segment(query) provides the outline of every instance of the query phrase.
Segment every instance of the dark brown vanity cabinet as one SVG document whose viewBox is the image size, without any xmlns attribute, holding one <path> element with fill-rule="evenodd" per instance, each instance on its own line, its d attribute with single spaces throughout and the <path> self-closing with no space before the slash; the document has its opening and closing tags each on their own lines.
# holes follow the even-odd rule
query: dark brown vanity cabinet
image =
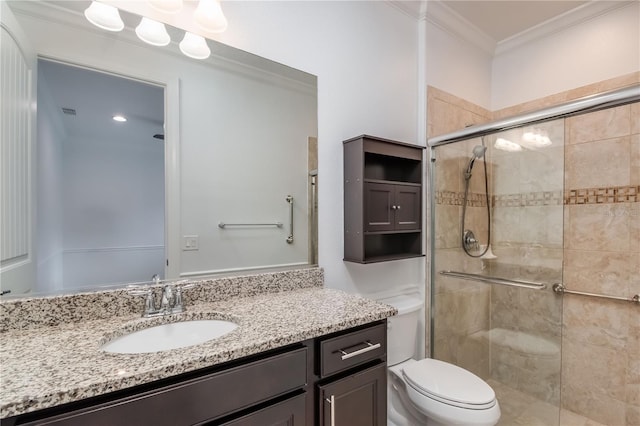
<svg viewBox="0 0 640 426">
<path fill-rule="evenodd" d="M 386 418 L 386 319 L 376 322 L 269 351 L 219 365 L 107 394 L 2 420 L 2 426 L 26 425 L 71 426 L 192 426 L 318 426 L 331 425 L 331 407 L 320 401 L 334 401 L 334 426 L 364 426 L 385 425 Z"/>
<path fill-rule="evenodd" d="M 423 147 L 374 137 L 365 135 L 344 141 L 344 260 L 361 263 L 379 262 L 410 257 L 422 256 L 422 215 Z"/>
<path fill-rule="evenodd" d="M 372 326 L 367 326 L 321 339 L 318 352 L 319 376 L 316 395 L 318 403 L 318 426 L 385 426 L 386 422 L 386 321 Z"/>
<path fill-rule="evenodd" d="M 9 419 L 7 425 L 90 426 L 188 426 L 193 425 L 222 426 L 254 426 L 275 425 L 305 426 L 308 406 L 313 407 L 312 399 L 307 393 L 309 386 L 309 366 L 312 362 L 313 352 L 311 341 L 219 366 L 106 395 Z"/>
</svg>

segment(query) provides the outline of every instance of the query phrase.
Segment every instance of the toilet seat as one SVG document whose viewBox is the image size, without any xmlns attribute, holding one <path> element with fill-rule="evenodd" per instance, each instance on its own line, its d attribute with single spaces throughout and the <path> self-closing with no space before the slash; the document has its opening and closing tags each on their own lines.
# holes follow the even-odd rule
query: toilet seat
<svg viewBox="0 0 640 426">
<path fill-rule="evenodd" d="M 472 410 L 484 410 L 489 409 L 496 405 L 496 398 L 495 393 L 489 385 L 476 375 L 455 365 L 432 359 L 424 359 L 422 360 L 408 363 L 402 367 L 402 374 L 405 381 L 411 388 L 424 397 L 432 399 L 451 406 Z"/>
</svg>

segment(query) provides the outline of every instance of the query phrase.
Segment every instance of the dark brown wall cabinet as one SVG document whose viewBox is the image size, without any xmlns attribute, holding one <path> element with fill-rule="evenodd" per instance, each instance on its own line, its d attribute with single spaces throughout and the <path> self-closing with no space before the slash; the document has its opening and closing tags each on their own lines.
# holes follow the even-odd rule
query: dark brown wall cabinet
<svg viewBox="0 0 640 426">
<path fill-rule="evenodd" d="M 413 257 L 422 256 L 422 213 L 423 147 L 370 136 L 364 135 L 344 141 L 344 260 L 361 263 L 378 262 Z"/>
</svg>

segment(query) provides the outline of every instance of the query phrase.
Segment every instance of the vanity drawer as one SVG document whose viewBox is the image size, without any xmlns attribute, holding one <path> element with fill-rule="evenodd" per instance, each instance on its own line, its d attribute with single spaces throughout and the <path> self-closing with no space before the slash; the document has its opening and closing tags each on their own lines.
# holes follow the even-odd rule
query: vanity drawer
<svg viewBox="0 0 640 426">
<path fill-rule="evenodd" d="M 369 327 L 353 331 L 330 338 L 321 341 L 319 346 L 320 370 L 320 377 L 323 378 L 333 374 L 372 360 L 381 359 L 386 360 L 386 322 Z"/>
<path fill-rule="evenodd" d="M 128 426 L 132 425 L 177 426 L 200 424 L 246 409 L 274 398 L 304 388 L 307 383 L 307 348 L 303 347 L 176 384 L 163 387 L 134 396 L 116 399 L 96 406 L 73 411 L 53 417 L 16 423 L 22 425 L 91 426 Z"/>
</svg>

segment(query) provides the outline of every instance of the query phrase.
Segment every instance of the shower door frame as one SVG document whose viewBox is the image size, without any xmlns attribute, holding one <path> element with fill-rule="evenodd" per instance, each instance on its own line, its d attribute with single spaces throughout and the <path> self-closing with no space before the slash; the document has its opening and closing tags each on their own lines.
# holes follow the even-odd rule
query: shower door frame
<svg viewBox="0 0 640 426">
<path fill-rule="evenodd" d="M 462 130 L 428 139 L 427 146 L 429 153 L 429 221 L 429 257 L 430 261 L 429 270 L 430 289 L 429 294 L 429 356 L 434 357 L 435 339 L 435 310 L 433 306 L 435 299 L 435 226 L 435 148 L 437 147 L 520 127 L 568 117 L 632 103 L 640 101 L 640 85 L 636 84 L 625 88 L 585 97 L 555 106 L 479 125 L 470 126 Z"/>
</svg>

